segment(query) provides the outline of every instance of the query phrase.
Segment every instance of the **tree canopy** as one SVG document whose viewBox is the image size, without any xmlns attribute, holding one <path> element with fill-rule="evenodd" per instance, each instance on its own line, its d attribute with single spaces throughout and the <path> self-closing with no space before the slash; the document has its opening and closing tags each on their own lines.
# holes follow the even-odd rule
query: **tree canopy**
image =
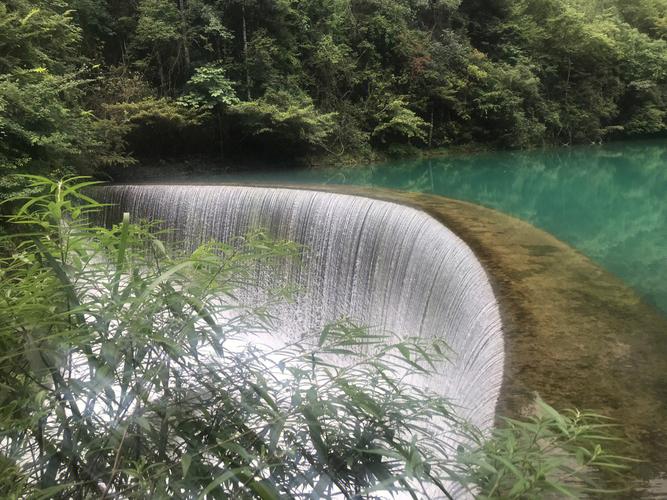
<svg viewBox="0 0 667 500">
<path fill-rule="evenodd" d="M 664 134 L 667 124 L 667 0 L 364 0 L 140 0 L 133 2 L 94 0 L 6 0 L 0 7 L 0 161 L 3 174 L 18 169 L 46 172 L 61 169 L 91 169 L 177 155 L 199 155 L 288 159 L 328 155 L 339 161 L 475 142 L 503 148 L 597 142 L 612 138 Z"/>
</svg>

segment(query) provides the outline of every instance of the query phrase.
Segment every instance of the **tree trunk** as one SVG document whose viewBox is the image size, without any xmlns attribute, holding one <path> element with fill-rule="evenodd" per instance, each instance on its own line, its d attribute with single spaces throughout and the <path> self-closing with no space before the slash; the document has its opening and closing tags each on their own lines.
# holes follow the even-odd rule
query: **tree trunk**
<svg viewBox="0 0 667 500">
<path fill-rule="evenodd" d="M 179 0 L 179 8 L 181 20 L 181 41 L 183 48 L 184 62 L 185 70 L 189 69 L 191 62 L 189 48 L 189 43 L 187 29 L 187 22 L 185 13 L 187 7 L 185 1 L 187 0 Z"/>
<path fill-rule="evenodd" d="M 432 144 L 434 125 L 434 115 L 433 104 L 431 107 L 430 120 L 430 122 L 428 138 L 428 148 L 430 149 L 432 148 Z"/>
<path fill-rule="evenodd" d="M 219 141 L 219 145 L 220 159 L 224 161 L 224 134 L 223 115 L 222 110 L 218 109 L 217 114 Z"/>
<path fill-rule="evenodd" d="M 246 17 L 245 0 L 241 4 L 242 10 L 242 28 L 243 50 L 244 64 L 246 84 L 246 96 L 248 101 L 251 100 L 250 85 L 250 79 L 248 61 L 248 45 L 247 34 Z"/>
<path fill-rule="evenodd" d="M 166 79 L 164 71 L 164 68 L 161 55 L 159 49 L 160 48 L 156 48 L 156 56 L 158 64 L 160 80 L 161 84 L 160 86 L 160 90 L 162 95 L 165 95 L 166 83 Z"/>
</svg>

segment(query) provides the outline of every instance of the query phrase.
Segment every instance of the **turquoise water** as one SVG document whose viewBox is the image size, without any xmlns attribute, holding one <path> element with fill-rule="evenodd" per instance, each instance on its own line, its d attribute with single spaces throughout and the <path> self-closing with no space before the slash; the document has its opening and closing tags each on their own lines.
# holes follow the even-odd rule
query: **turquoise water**
<svg viewBox="0 0 667 500">
<path fill-rule="evenodd" d="M 481 204 L 517 217 L 547 231 L 576 248 L 635 288 L 644 299 L 667 312 L 667 141 L 652 141 L 522 152 L 500 152 L 460 155 L 424 160 L 397 161 L 376 165 L 330 170 L 273 172 L 269 174 L 244 176 L 235 180 L 344 184 L 376 186 L 437 194 Z"/>
</svg>

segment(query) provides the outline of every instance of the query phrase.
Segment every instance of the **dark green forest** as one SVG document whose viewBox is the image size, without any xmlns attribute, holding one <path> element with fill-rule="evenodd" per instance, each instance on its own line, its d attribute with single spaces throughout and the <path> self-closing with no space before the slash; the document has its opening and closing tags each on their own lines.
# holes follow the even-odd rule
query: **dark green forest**
<svg viewBox="0 0 667 500">
<path fill-rule="evenodd" d="M 202 157 L 221 164 L 257 160 L 262 161 L 357 162 L 459 145 L 513 148 L 585 143 L 664 134 L 667 124 L 667 0 L 10 0 L 0 2 L 0 191 L 13 190 L 10 173 L 23 172 L 57 175 L 70 172 L 106 171 L 167 158 Z"/>
</svg>

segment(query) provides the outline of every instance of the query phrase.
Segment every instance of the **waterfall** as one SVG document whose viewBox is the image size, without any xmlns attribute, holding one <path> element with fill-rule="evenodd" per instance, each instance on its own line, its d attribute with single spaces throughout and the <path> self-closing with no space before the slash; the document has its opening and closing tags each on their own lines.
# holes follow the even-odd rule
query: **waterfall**
<svg viewBox="0 0 667 500">
<path fill-rule="evenodd" d="M 99 201 L 117 205 L 106 212 L 107 222 L 119 222 L 121 210 L 130 212 L 134 219 L 163 220 L 164 226 L 174 230 L 174 237 L 194 245 L 213 238 L 224 241 L 258 227 L 266 228 L 272 237 L 295 241 L 307 248 L 300 266 L 285 265 L 282 275 L 300 288 L 294 303 L 284 307 L 281 314 L 284 325 L 297 331 L 316 330 L 318 326 L 345 316 L 363 325 L 400 335 L 414 335 L 443 338 L 453 352 L 450 360 L 428 384 L 459 406 L 458 415 L 487 430 L 493 423 L 503 375 L 504 345 L 499 308 L 486 272 L 469 247 L 444 225 L 422 211 L 394 203 L 356 196 L 297 189 L 225 186 L 128 185 L 98 188 L 94 195 Z"/>
</svg>

